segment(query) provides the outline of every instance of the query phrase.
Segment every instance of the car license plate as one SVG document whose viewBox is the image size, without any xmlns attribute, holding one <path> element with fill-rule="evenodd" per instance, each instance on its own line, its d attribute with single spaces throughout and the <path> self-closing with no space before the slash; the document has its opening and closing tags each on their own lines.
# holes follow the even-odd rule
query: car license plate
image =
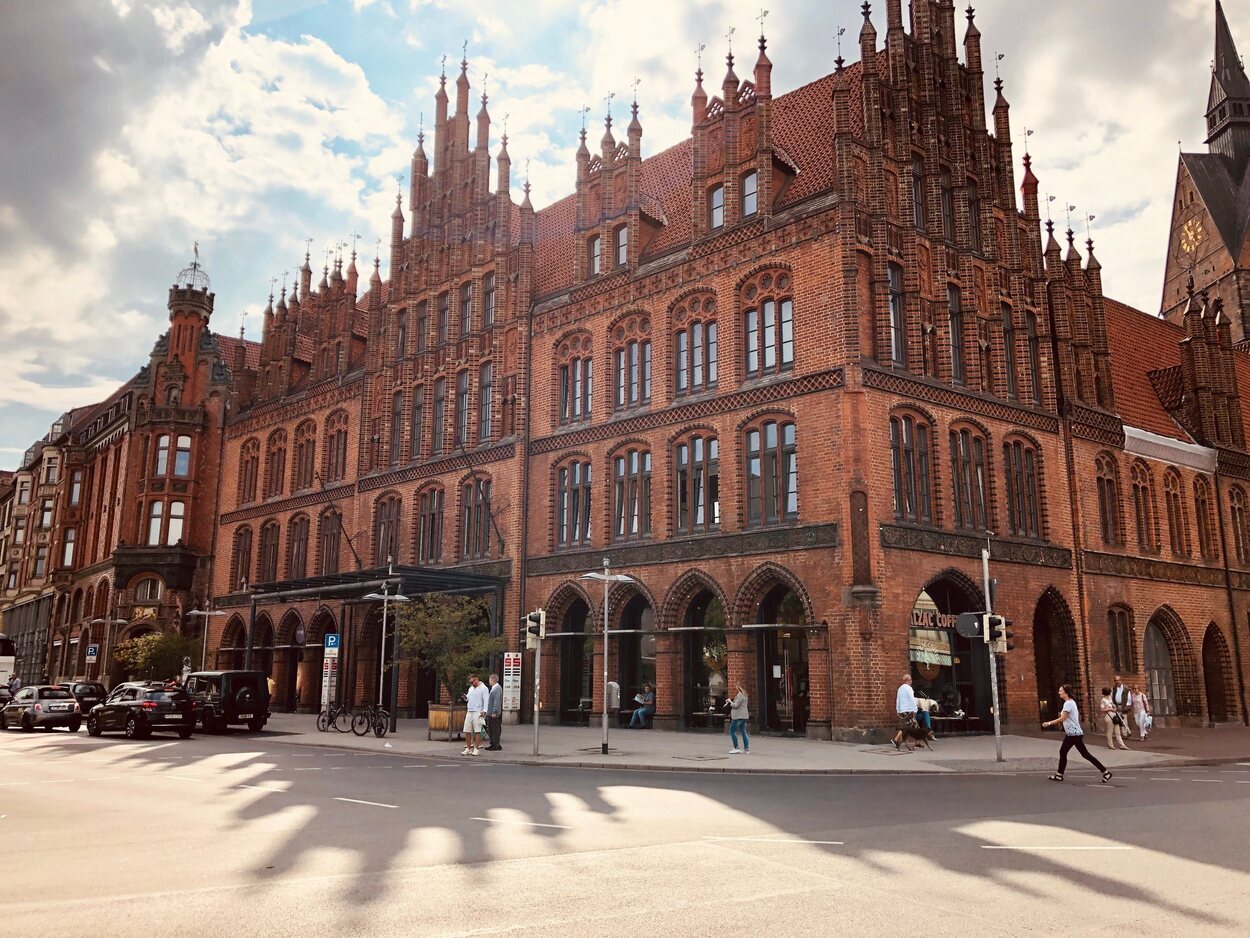
<svg viewBox="0 0 1250 938">
<path fill-rule="evenodd" d="M 50 710 L 55 711 L 66 711 L 70 708 L 68 704 L 54 704 L 50 706 Z"/>
<path fill-rule="evenodd" d="M 180 714 L 167 714 L 165 717 L 166 720 L 182 720 L 183 716 Z"/>
<path fill-rule="evenodd" d="M 250 713 L 242 713 L 238 715 L 238 719 L 244 720 L 248 720 L 252 719 L 254 715 Z"/>
</svg>

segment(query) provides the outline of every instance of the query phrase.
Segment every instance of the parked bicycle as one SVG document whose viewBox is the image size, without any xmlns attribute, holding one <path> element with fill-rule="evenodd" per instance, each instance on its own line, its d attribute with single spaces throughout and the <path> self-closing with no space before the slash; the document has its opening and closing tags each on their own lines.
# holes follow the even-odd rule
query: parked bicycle
<svg viewBox="0 0 1250 938">
<path fill-rule="evenodd" d="M 371 704 L 366 704 L 364 711 L 355 714 L 352 720 L 352 731 L 359 736 L 364 736 L 371 729 L 376 737 L 380 738 L 386 735 L 389 728 L 389 711 Z"/>
<path fill-rule="evenodd" d="M 331 703 L 329 707 L 318 713 L 317 722 L 318 731 L 326 732 L 332 725 L 337 732 L 347 732 L 352 723 L 353 717 L 350 705 L 335 703 Z"/>
</svg>

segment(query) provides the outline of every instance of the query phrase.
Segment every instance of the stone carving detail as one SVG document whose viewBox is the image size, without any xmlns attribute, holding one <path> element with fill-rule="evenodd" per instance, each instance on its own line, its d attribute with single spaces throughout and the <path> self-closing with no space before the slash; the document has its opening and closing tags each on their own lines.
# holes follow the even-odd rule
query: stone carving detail
<svg viewBox="0 0 1250 938">
<path fill-rule="evenodd" d="M 771 403 L 814 392 L 841 388 L 844 383 L 844 372 L 839 368 L 787 381 L 759 385 L 732 393 L 707 397 L 683 406 L 669 408 L 535 440 L 530 445 L 531 456 L 588 444 L 603 439 L 626 437 L 664 426 L 692 422 L 715 415 Z"/>
<path fill-rule="evenodd" d="M 1049 433 L 1057 433 L 1059 428 L 1058 417 L 1016 406 L 1004 401 L 989 400 L 974 394 L 952 388 L 934 384 L 892 371 L 879 370 L 866 365 L 862 373 L 865 386 L 926 401 L 941 406 L 949 407 L 968 413 L 973 413 Z"/>
<path fill-rule="evenodd" d="M 1128 577 L 1140 579 L 1215 587 L 1223 587 L 1223 573 L 1222 569 L 1186 564 L 1178 564 L 1146 557 L 1109 554 L 1085 550 L 1082 560 L 1086 573 Z"/>
<path fill-rule="evenodd" d="M 1069 406 L 1069 416 L 1072 436 L 1116 448 L 1123 448 L 1125 439 L 1122 421 L 1114 415 L 1088 407 L 1078 403 L 1074 403 Z"/>
<path fill-rule="evenodd" d="M 476 449 L 467 453 L 457 453 L 435 461 L 429 461 L 362 479 L 358 482 L 360 492 L 364 492 L 412 482 L 441 474 L 457 467 L 470 468 L 514 458 L 516 447 L 514 440 L 487 448 Z"/>
<path fill-rule="evenodd" d="M 836 523 L 808 526 L 770 528 L 739 533 L 725 534 L 616 546 L 556 554 L 529 559 L 526 573 L 537 576 L 574 573 L 598 568 L 605 556 L 611 559 L 613 565 L 629 568 L 663 563 L 704 561 L 713 558 L 839 546 L 839 529 Z"/>
<path fill-rule="evenodd" d="M 1240 452 L 1221 448 L 1217 450 L 1218 470 L 1222 475 L 1229 476 L 1244 480 L 1250 480 L 1250 455 Z"/>
<path fill-rule="evenodd" d="M 979 559 L 985 541 L 983 537 L 928 528 L 883 524 L 879 526 L 882 547 Z M 1024 541 L 995 539 L 992 546 L 993 560 L 1039 566 L 1070 569 L 1072 565 L 1072 553 L 1070 549 Z"/>
</svg>

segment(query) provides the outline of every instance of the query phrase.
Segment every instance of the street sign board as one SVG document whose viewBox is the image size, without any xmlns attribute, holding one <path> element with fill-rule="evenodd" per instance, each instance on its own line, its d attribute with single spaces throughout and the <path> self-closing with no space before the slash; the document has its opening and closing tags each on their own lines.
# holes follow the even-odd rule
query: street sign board
<svg viewBox="0 0 1250 938">
<path fill-rule="evenodd" d="M 86 652 L 86 664 L 93 664 L 98 662 L 99 644 L 88 644 Z"/>
<path fill-rule="evenodd" d="M 502 687 L 503 701 L 502 705 L 505 710 L 519 710 L 521 705 L 522 654 L 518 652 L 505 652 L 504 657 Z"/>
<path fill-rule="evenodd" d="M 339 656 L 341 636 L 336 633 L 327 633 L 324 637 L 324 657 L 326 660 L 333 659 L 337 659 Z"/>
<path fill-rule="evenodd" d="M 327 709 L 334 699 L 337 682 L 337 674 L 339 661 L 337 657 L 325 657 L 323 661 L 323 666 L 321 690 L 321 709 Z"/>
<path fill-rule="evenodd" d="M 956 632 L 963 637 L 971 639 L 983 637 L 983 626 L 982 619 L 984 612 L 965 612 L 958 615 L 955 626 Z"/>
</svg>

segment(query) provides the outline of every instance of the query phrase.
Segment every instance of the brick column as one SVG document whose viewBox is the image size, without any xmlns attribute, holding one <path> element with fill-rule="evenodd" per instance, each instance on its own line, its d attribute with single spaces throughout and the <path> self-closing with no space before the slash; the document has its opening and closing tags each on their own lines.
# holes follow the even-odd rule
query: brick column
<svg viewBox="0 0 1250 938">
<path fill-rule="evenodd" d="M 756 664 L 756 638 L 751 631 L 739 629 L 730 628 L 726 629 L 728 669 L 728 683 L 727 694 L 731 699 L 736 693 L 737 684 L 741 683 L 748 696 L 751 716 L 750 726 L 754 729 L 760 725 L 764 704 L 758 680 L 758 670 Z"/>
<path fill-rule="evenodd" d="M 656 710 L 653 720 L 654 727 L 671 730 L 680 728 L 682 721 L 684 686 L 682 678 L 683 673 L 680 640 L 680 633 L 661 632 L 656 634 L 656 678 L 655 682 Z"/>
<path fill-rule="evenodd" d="M 828 740 L 832 739 L 832 689 L 830 685 L 830 645 L 828 628 L 811 629 L 807 632 L 808 652 L 808 703 L 809 709 L 806 730 L 808 738 Z"/>
</svg>

